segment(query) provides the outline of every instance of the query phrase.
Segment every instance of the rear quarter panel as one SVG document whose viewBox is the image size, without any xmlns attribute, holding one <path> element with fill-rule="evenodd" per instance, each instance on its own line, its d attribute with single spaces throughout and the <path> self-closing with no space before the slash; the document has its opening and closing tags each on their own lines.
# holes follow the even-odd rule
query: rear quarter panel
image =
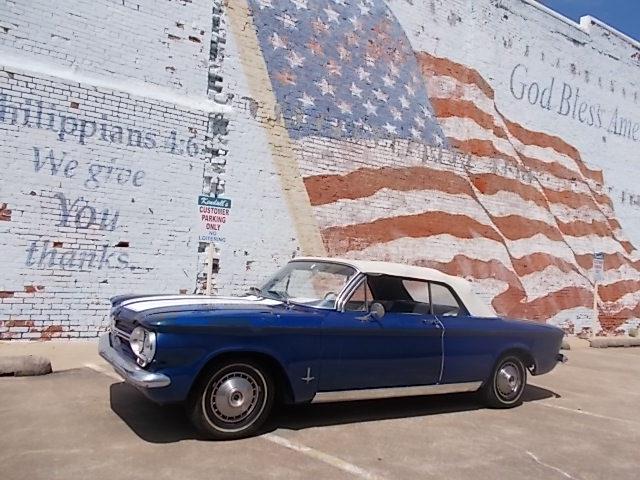
<svg viewBox="0 0 640 480">
<path fill-rule="evenodd" d="M 455 383 L 475 381 L 485 381 L 490 375 L 498 359 L 507 351 L 516 350 L 527 352 L 532 356 L 535 365 L 534 374 L 546 373 L 555 367 L 557 354 L 560 348 L 563 333 L 560 329 L 542 324 L 514 321 L 497 318 L 467 317 L 445 317 L 440 319 L 445 327 L 443 355 L 443 372 L 442 383 Z"/>
</svg>

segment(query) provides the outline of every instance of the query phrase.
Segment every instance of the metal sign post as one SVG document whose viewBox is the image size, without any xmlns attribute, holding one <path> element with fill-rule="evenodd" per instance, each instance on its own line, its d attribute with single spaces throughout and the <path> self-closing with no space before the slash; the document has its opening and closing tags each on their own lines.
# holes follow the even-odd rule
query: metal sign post
<svg viewBox="0 0 640 480">
<path fill-rule="evenodd" d="M 211 295 L 213 279 L 213 264 L 215 248 L 215 244 L 213 242 L 209 242 L 208 246 L 207 259 L 207 275 L 205 295 L 209 296 Z"/>
<path fill-rule="evenodd" d="M 599 298 L 599 283 L 602 282 L 604 274 L 604 253 L 598 252 L 593 254 L 594 289 L 594 299 L 593 303 L 594 319 L 597 324 L 599 317 L 599 312 L 598 308 Z"/>
</svg>

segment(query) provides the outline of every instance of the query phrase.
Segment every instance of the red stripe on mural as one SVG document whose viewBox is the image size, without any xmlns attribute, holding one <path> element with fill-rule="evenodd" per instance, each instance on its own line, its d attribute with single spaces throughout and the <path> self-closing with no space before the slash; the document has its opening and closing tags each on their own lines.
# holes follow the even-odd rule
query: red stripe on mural
<svg viewBox="0 0 640 480">
<path fill-rule="evenodd" d="M 562 236 L 558 229 L 542 221 L 534 220 L 518 215 L 508 215 L 510 216 L 499 217 L 493 216 L 491 217 L 500 232 L 509 240 L 518 240 L 532 237 L 537 234 L 541 234 L 554 241 L 563 241 Z"/>
<path fill-rule="evenodd" d="M 455 173 L 418 166 L 418 167 L 395 168 L 385 167 L 377 169 L 369 168 L 359 169 L 344 175 L 318 175 L 305 178 L 304 182 L 312 205 L 324 205 L 344 199 L 357 199 L 367 197 L 384 188 L 401 191 L 433 189 L 452 194 L 461 194 L 472 195 L 472 188 L 466 179 Z"/>
<path fill-rule="evenodd" d="M 492 99 L 494 98 L 494 90 L 477 71 L 464 65 L 452 61 L 447 59 L 433 56 L 425 52 L 417 52 L 416 57 L 417 61 L 422 73 L 425 77 L 434 76 L 447 76 L 455 78 L 459 82 L 477 86 L 486 96 Z"/>
<path fill-rule="evenodd" d="M 503 117 L 509 131 L 517 139 L 524 144 L 538 146 L 544 148 L 552 148 L 557 152 L 566 155 L 574 160 L 579 170 L 585 177 L 593 180 L 600 184 L 604 183 L 602 172 L 590 169 L 584 164 L 577 149 L 558 137 L 541 132 L 533 131 L 525 128 L 519 124 L 511 121 Z"/>
<path fill-rule="evenodd" d="M 612 233 L 610 228 L 608 222 L 604 222 L 594 221 L 590 222 L 578 221 L 579 220 L 567 223 L 558 222 L 559 230 L 565 235 L 576 237 L 595 235 L 605 238 L 611 237 Z"/>
<path fill-rule="evenodd" d="M 493 134 L 500 138 L 507 139 L 508 135 L 504 129 L 496 124 L 493 116 L 477 107 L 473 102 L 466 100 L 460 100 L 444 98 L 432 98 L 431 103 L 438 118 L 467 118 L 472 120 L 482 127 L 493 132 Z"/>
<path fill-rule="evenodd" d="M 606 285 L 599 285 L 598 290 L 600 298 L 603 302 L 615 302 L 621 299 L 625 295 L 636 292 L 640 290 L 640 281 L 636 280 L 622 280 Z"/>
<path fill-rule="evenodd" d="M 514 179 L 508 178 L 494 174 L 487 173 L 485 174 L 475 174 L 471 176 L 471 180 L 480 193 L 487 195 L 494 195 L 502 191 L 514 193 L 519 196 L 525 201 L 531 201 L 548 211 L 548 204 L 544 196 L 540 190 L 530 184 Z"/>
<path fill-rule="evenodd" d="M 428 212 L 419 214 L 380 219 L 368 223 L 326 228 L 322 232 L 326 247 L 331 254 L 343 254 L 349 251 L 362 250 L 373 245 L 385 243 L 402 238 L 421 238 L 435 235 L 446 234 L 463 239 L 481 238 L 490 239 L 501 242 L 503 238 L 491 227 L 480 223 L 464 215 L 455 215 L 442 212 Z"/>
<path fill-rule="evenodd" d="M 576 266 L 560 258 L 544 253 L 538 252 L 518 258 L 512 258 L 512 263 L 516 272 L 520 277 L 534 273 L 540 272 L 551 266 L 555 266 L 564 273 L 577 272 L 578 270 Z"/>
<path fill-rule="evenodd" d="M 520 165 L 520 162 L 516 158 L 497 149 L 493 142 L 489 140 L 474 139 L 460 140 L 449 136 L 447 139 L 452 147 L 464 153 L 481 157 L 487 157 L 503 159 L 510 161 L 512 165 Z"/>
<path fill-rule="evenodd" d="M 548 294 L 523 305 L 516 305 L 508 314 L 517 318 L 527 318 L 541 321 L 545 321 L 562 311 L 579 307 L 590 308 L 593 306 L 593 294 L 590 290 L 580 287 L 567 287 L 562 289 Z"/>
</svg>

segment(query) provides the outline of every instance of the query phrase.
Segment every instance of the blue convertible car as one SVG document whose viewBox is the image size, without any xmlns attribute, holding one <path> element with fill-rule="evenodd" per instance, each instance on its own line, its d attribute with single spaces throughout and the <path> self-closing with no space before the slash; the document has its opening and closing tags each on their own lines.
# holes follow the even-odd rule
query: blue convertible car
<svg viewBox="0 0 640 480">
<path fill-rule="evenodd" d="M 301 257 L 290 262 L 259 288 L 253 288 L 246 297 L 160 296 L 119 296 L 112 299 L 112 326 L 100 339 L 100 353 L 124 379 L 157 403 L 184 402 L 195 425 L 212 439 L 240 438 L 256 433 L 267 418 L 275 402 L 296 403 L 406 395 L 478 391 L 489 406 L 506 409 L 520 403 L 528 374 L 545 374 L 564 358 L 559 352 L 564 332 L 554 326 L 502 319 L 474 295 L 468 282 L 431 269 L 390 263 Z"/>
</svg>

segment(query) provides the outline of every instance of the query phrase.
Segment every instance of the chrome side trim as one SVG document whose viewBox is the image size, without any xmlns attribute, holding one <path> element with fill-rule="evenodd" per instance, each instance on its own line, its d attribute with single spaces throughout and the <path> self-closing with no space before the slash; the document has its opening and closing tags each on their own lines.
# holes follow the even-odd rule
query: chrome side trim
<svg viewBox="0 0 640 480">
<path fill-rule="evenodd" d="M 473 382 L 419 386 L 369 389 L 326 392 L 317 392 L 311 402 L 316 403 L 362 400 L 401 397 L 410 396 L 429 395 L 455 393 L 472 392 L 477 391 L 483 382 L 477 382 Z"/>
<path fill-rule="evenodd" d="M 348 282 L 340 293 L 336 302 L 336 310 L 339 312 L 344 312 L 346 303 L 365 280 L 367 276 L 359 272 L 358 272 L 350 282 Z"/>
<path fill-rule="evenodd" d="M 139 367 L 136 363 L 120 354 L 117 350 L 112 347 L 110 342 L 109 333 L 105 333 L 99 337 L 99 355 L 104 358 L 124 380 L 138 387 L 145 388 L 156 388 L 165 387 L 171 384 L 171 379 L 167 376 L 163 374 L 150 372 Z"/>
</svg>

